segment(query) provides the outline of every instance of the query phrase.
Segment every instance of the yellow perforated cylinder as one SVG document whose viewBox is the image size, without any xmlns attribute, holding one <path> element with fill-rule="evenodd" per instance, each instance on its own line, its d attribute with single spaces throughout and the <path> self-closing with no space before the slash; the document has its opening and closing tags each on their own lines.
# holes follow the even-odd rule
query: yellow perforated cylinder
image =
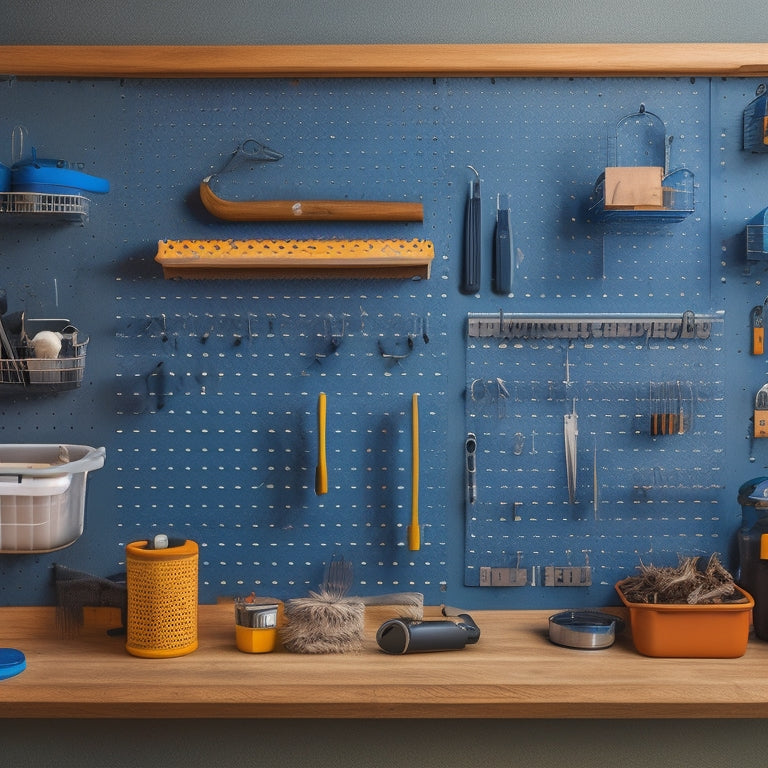
<svg viewBox="0 0 768 768">
<path fill-rule="evenodd" d="M 198 645 L 198 545 L 188 540 L 182 544 L 164 549 L 148 548 L 148 541 L 137 541 L 126 545 L 127 621 L 127 634 L 126 649 L 131 655 L 147 658 L 165 658 L 184 655 L 194 651 Z"/>
</svg>

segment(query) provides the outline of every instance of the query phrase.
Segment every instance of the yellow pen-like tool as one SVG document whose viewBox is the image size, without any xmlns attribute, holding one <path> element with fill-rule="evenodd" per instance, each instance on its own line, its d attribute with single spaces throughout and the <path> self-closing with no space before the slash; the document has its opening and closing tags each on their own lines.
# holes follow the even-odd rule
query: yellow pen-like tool
<svg viewBox="0 0 768 768">
<path fill-rule="evenodd" d="M 751 351 L 753 355 L 764 355 L 764 329 L 763 306 L 757 305 L 751 310 L 750 317 L 750 323 L 752 327 L 752 347 Z"/>
<path fill-rule="evenodd" d="M 315 480 L 315 491 L 317 495 L 322 495 L 328 493 L 328 482 L 326 452 L 326 397 L 325 393 L 320 393 L 318 397 L 317 410 L 318 426 L 318 462 L 316 467 Z"/>
<path fill-rule="evenodd" d="M 411 410 L 412 420 L 412 432 L 411 436 L 412 454 L 412 488 L 411 521 L 407 531 L 409 550 L 414 551 L 420 550 L 420 533 L 418 504 L 419 500 L 419 432 L 418 393 L 413 393 L 412 398 L 412 406 Z"/>
</svg>

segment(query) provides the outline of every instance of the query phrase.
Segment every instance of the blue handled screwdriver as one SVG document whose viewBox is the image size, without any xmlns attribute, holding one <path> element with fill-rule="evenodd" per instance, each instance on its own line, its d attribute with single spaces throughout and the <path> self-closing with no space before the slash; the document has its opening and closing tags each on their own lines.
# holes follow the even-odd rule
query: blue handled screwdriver
<svg viewBox="0 0 768 768">
<path fill-rule="evenodd" d="M 497 212 L 494 249 L 493 274 L 493 289 L 495 293 L 505 295 L 510 293 L 513 280 L 513 241 L 511 225 L 510 195 L 497 195 Z"/>
<path fill-rule="evenodd" d="M 481 199 L 480 176 L 474 167 L 468 166 L 477 177 L 470 182 L 470 190 L 466 206 L 465 230 L 464 235 L 464 258 L 462 268 L 461 283 L 460 290 L 466 294 L 474 294 L 478 292 L 480 287 L 481 259 Z"/>
</svg>

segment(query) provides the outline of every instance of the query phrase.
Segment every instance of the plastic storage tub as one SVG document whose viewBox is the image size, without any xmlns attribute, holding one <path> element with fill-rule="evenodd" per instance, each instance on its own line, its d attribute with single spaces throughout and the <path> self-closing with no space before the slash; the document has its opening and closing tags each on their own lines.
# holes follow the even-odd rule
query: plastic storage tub
<svg viewBox="0 0 768 768">
<path fill-rule="evenodd" d="M 106 449 L 79 445 L 8 444 L 0 446 L 0 553 L 37 553 L 53 551 L 70 545 L 76 541 L 83 532 L 87 472 L 103 467 Z"/>
<path fill-rule="evenodd" d="M 745 598 L 744 602 L 706 605 L 631 603 L 626 599 L 621 588 L 623 583 L 619 582 L 615 588 L 624 605 L 628 608 L 633 642 L 637 651 L 644 655 L 654 657 L 703 658 L 734 658 L 742 656 L 746 650 L 754 601 L 750 595 L 739 587 L 735 587 Z"/>
</svg>

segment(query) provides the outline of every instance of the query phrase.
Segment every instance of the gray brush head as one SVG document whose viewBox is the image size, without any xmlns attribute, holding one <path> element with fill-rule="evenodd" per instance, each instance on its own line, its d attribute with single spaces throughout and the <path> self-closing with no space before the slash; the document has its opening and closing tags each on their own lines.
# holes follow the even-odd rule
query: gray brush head
<svg viewBox="0 0 768 768">
<path fill-rule="evenodd" d="M 363 603 L 353 598 L 338 598 L 333 594 L 322 592 L 317 593 L 311 592 L 309 597 L 292 599 L 287 602 L 285 608 L 286 625 L 281 628 L 281 641 L 287 650 L 298 653 L 315 654 L 334 654 L 358 651 L 362 648 L 364 633 L 365 607 Z"/>
</svg>

